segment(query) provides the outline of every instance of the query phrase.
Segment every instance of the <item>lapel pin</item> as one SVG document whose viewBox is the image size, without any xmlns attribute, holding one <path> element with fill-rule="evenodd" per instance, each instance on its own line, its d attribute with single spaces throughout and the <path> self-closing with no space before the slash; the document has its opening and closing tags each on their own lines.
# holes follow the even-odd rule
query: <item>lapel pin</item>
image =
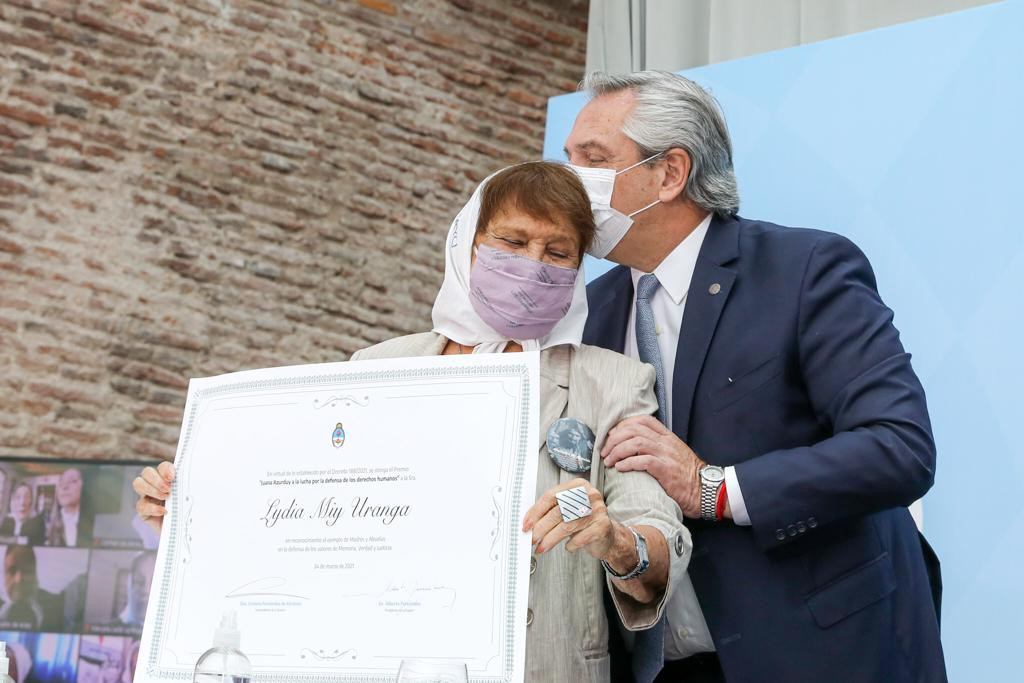
<svg viewBox="0 0 1024 683">
<path fill-rule="evenodd" d="M 708 290 L 711 295 L 717 295 L 721 290 L 721 285 L 718 283 L 713 283 Z"/>
</svg>

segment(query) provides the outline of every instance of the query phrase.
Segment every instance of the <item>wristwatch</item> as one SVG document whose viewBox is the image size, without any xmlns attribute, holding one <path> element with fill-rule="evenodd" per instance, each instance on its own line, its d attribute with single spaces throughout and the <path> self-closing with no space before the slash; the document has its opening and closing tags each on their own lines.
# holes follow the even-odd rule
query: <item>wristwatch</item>
<svg viewBox="0 0 1024 683">
<path fill-rule="evenodd" d="M 601 560 L 601 564 L 606 572 L 616 579 L 623 580 L 628 580 L 638 577 L 646 571 L 650 565 L 646 539 L 632 527 L 627 527 L 634 536 L 636 545 L 636 550 L 638 557 L 638 563 L 631 571 L 625 574 L 618 574 L 605 560 Z"/>
<path fill-rule="evenodd" d="M 707 521 L 715 521 L 719 520 L 718 505 L 720 490 L 725 484 L 725 472 L 723 468 L 711 465 L 707 465 L 699 470 L 700 482 L 700 501 L 701 519 Z"/>
</svg>

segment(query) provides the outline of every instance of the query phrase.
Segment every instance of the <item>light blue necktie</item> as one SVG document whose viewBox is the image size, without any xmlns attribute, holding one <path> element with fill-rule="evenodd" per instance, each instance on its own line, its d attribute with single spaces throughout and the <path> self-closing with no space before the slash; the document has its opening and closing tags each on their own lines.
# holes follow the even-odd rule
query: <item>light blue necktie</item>
<svg viewBox="0 0 1024 683">
<path fill-rule="evenodd" d="M 656 324 L 650 300 L 660 284 L 655 274 L 642 275 L 637 283 L 635 332 L 639 359 L 644 363 L 648 363 L 654 367 L 656 376 L 655 390 L 659 408 L 658 419 L 669 428 L 665 384 L 666 379 L 656 331 Z"/>
<path fill-rule="evenodd" d="M 671 429 L 668 423 L 667 403 L 665 393 L 665 374 L 656 331 L 656 324 L 650 300 L 660 284 L 654 273 L 641 276 L 637 284 L 636 299 L 635 333 L 639 359 L 654 366 L 656 376 L 655 388 L 659 409 L 657 417 L 660 421 Z M 666 618 L 664 614 L 652 628 L 636 632 L 633 648 L 631 667 L 637 683 L 651 683 L 662 669 L 666 622 Z"/>
</svg>

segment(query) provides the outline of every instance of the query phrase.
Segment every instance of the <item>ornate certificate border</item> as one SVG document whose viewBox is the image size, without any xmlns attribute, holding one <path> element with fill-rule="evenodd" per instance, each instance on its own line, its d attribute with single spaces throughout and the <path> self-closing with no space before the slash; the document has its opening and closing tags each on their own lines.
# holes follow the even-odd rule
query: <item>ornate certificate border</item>
<svg viewBox="0 0 1024 683">
<path fill-rule="evenodd" d="M 197 390 L 190 397 L 188 414 L 184 423 L 176 466 L 179 479 L 185 479 L 197 416 L 205 401 L 234 394 L 294 388 L 298 389 L 370 383 L 392 383 L 398 381 L 447 380 L 493 378 L 519 378 L 518 413 L 513 420 L 518 426 L 518 442 L 513 457 L 510 485 L 513 492 L 521 490 L 528 458 L 536 458 L 535 445 L 529 440 L 529 419 L 531 412 L 530 363 L 507 357 L 507 361 L 497 364 L 481 364 L 466 366 L 427 366 L 387 370 L 359 371 L 303 375 L 263 380 L 235 381 L 229 376 L 224 378 L 226 383 Z M 158 664 L 159 655 L 166 643 L 166 630 L 174 567 L 178 562 L 179 538 L 189 530 L 181 528 L 189 499 L 180 486 L 172 487 L 172 514 L 165 530 L 167 549 L 163 558 L 161 590 L 155 601 L 151 598 L 149 608 L 155 612 L 149 657 L 145 664 L 147 677 L 161 681 L 191 681 L 193 673 L 171 670 Z M 505 533 L 503 542 L 507 564 L 506 571 L 504 629 L 504 652 L 501 675 L 497 676 L 474 677 L 470 680 L 507 683 L 512 680 L 517 639 L 523 636 L 514 629 L 518 571 L 515 534 Z M 395 676 L 337 673 L 296 674 L 254 673 L 251 680 L 256 683 L 390 683 Z M 508 519 L 518 519 L 522 513 L 520 497 L 513 494 Z"/>
</svg>

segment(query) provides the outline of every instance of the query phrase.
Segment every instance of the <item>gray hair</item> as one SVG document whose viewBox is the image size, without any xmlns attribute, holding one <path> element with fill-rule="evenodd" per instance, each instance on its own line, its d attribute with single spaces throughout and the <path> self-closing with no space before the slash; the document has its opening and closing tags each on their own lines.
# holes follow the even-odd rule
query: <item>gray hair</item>
<svg viewBox="0 0 1024 683">
<path fill-rule="evenodd" d="M 596 97 L 629 89 L 635 96 L 635 107 L 621 131 L 638 146 L 642 158 L 675 148 L 682 148 L 690 155 L 691 167 L 683 195 L 702 208 L 724 217 L 735 215 L 739 207 L 739 197 L 733 168 L 731 142 L 723 113 L 715 98 L 698 84 L 684 77 L 669 72 L 649 70 L 622 75 L 614 75 L 598 72 L 588 74 L 578 87 Z"/>
</svg>

